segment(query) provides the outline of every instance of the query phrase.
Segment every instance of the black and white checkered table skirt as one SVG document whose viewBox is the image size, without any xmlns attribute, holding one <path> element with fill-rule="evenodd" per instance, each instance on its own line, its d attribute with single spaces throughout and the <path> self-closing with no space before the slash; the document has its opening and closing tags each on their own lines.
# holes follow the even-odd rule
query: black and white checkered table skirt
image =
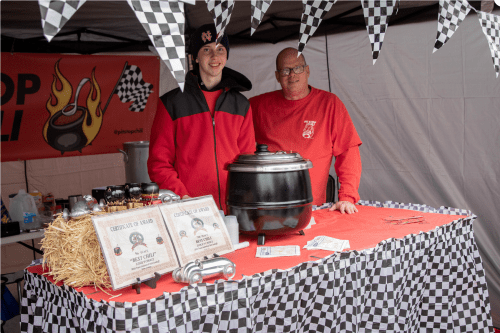
<svg viewBox="0 0 500 333">
<path fill-rule="evenodd" d="M 465 217 L 428 232 L 407 236 L 402 239 L 389 239 L 368 250 L 334 254 L 321 260 L 303 263 L 287 270 L 274 270 L 246 277 L 238 281 L 222 281 L 185 287 L 177 293 L 165 293 L 158 298 L 134 303 L 104 302 L 95 301 L 69 287 L 57 287 L 42 276 L 25 271 L 25 283 L 22 301 L 21 332 L 288 332 L 493 332 L 487 288 L 483 266 L 474 238 L 472 226 L 475 216 Z M 407 205 L 391 202 L 362 202 L 366 205 L 410 209 L 456 215 L 467 214 L 461 210 L 446 208 L 435 209 L 421 205 Z"/>
</svg>

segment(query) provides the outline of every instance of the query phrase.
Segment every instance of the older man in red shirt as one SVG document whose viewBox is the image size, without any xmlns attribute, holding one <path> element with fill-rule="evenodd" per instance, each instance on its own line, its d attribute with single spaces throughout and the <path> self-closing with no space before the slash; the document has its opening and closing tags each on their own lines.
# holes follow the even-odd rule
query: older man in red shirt
<svg viewBox="0 0 500 333">
<path fill-rule="evenodd" d="M 310 72 L 303 55 L 297 58 L 298 50 L 291 48 L 286 48 L 279 53 L 276 62 L 276 78 L 283 89 L 256 96 L 250 99 L 253 115 L 256 141 L 260 144 L 267 144 L 270 150 L 294 150 L 313 162 L 313 167 L 310 172 L 313 195 L 313 204 L 320 205 L 326 201 L 326 188 L 329 172 L 333 157 L 335 157 L 335 169 L 340 181 L 339 199 L 330 210 L 338 210 L 342 213 L 354 213 L 358 211 L 355 204 L 360 199 L 358 191 L 362 168 L 359 150 L 359 146 L 362 142 L 342 101 L 334 94 L 311 87 L 308 83 Z"/>
</svg>

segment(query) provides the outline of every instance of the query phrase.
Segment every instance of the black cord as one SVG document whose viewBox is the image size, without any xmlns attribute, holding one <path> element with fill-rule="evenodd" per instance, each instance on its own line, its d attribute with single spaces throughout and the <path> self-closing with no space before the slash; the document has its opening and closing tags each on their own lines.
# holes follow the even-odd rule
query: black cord
<svg viewBox="0 0 500 333">
<path fill-rule="evenodd" d="M 332 92 L 331 86 L 331 82 L 329 66 L 328 46 L 328 44 L 327 35 L 325 31 L 325 44 L 326 56 L 327 66 L 328 82 L 329 92 Z M 337 175 L 336 176 L 336 190 L 334 194 L 334 199 L 333 197 L 334 202 L 337 202 L 338 200 L 338 192 L 340 187 L 339 183 L 339 179 Z"/>
<path fill-rule="evenodd" d="M 339 199 L 338 194 L 340 189 L 340 185 L 338 176 L 336 176 L 336 180 L 337 184 L 336 189 L 337 189 L 336 194 L 335 192 L 337 198 L 335 202 L 339 201 Z"/>
<path fill-rule="evenodd" d="M 28 161 L 24 160 L 24 170 L 25 180 L 26 188 L 26 192 L 29 193 L 28 181 L 27 172 L 27 162 Z"/>
<path fill-rule="evenodd" d="M 329 88 L 329 92 L 332 92 L 331 87 L 330 75 L 329 66 L 328 48 L 327 35 L 325 32 L 325 46 L 326 52 L 327 70 L 328 78 Z"/>
</svg>

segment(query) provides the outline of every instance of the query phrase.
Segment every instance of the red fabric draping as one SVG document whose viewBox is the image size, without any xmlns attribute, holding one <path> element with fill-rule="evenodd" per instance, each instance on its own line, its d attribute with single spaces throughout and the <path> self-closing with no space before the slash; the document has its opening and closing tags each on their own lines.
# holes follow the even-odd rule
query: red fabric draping
<svg viewBox="0 0 500 333">
<path fill-rule="evenodd" d="M 433 213 L 424 213 L 412 210 L 358 206 L 359 213 L 348 215 L 335 211 L 321 210 L 313 212 L 316 224 L 310 229 L 304 230 L 305 236 L 294 234 L 283 236 L 266 237 L 265 246 L 299 245 L 301 249 L 301 255 L 292 257 L 268 258 L 255 258 L 257 243 L 257 238 L 240 235 L 240 242 L 249 241 L 250 247 L 224 255 L 236 264 L 236 271 L 235 280 L 241 279 L 243 275 L 250 275 L 273 269 L 287 269 L 307 261 L 314 261 L 332 254 L 332 251 L 303 249 L 307 242 L 317 236 L 324 235 L 339 239 L 349 240 L 351 246 L 350 250 L 361 250 L 373 247 L 381 241 L 391 238 L 402 238 L 407 235 L 430 231 L 436 227 L 444 225 L 466 216 L 448 215 Z M 117 291 L 108 290 L 111 295 L 122 295 L 114 298 L 101 291 L 97 293 L 93 287 L 75 288 L 95 300 L 101 300 L 121 302 L 136 302 L 158 297 L 164 292 L 178 292 L 185 284 L 179 284 L 174 282 L 170 273 L 162 276 L 158 282 L 156 290 L 141 284 L 141 294 L 137 294 L 133 287 L 127 287 Z M 399 225 L 387 224 L 384 219 L 389 217 L 398 218 L 405 218 L 415 216 L 422 216 L 426 219 L 424 224 L 415 223 Z M 47 273 L 46 277 L 53 283 L 49 270 L 43 270 L 41 265 L 27 268 L 30 272 L 40 274 Z M 210 283 L 223 277 L 214 277 L 203 281 Z"/>
</svg>

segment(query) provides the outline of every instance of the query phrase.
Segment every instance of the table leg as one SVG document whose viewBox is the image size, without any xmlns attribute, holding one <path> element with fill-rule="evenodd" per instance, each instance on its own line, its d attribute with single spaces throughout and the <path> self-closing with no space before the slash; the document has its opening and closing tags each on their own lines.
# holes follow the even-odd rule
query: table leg
<svg viewBox="0 0 500 333">
<path fill-rule="evenodd" d="M 39 253 L 39 254 L 43 255 L 43 251 L 34 247 L 34 240 L 32 240 L 32 242 L 33 246 L 31 246 L 25 243 L 21 242 L 17 242 L 17 243 L 30 249 L 33 251 L 35 259 L 36 259 L 35 254 L 35 253 Z"/>
</svg>

